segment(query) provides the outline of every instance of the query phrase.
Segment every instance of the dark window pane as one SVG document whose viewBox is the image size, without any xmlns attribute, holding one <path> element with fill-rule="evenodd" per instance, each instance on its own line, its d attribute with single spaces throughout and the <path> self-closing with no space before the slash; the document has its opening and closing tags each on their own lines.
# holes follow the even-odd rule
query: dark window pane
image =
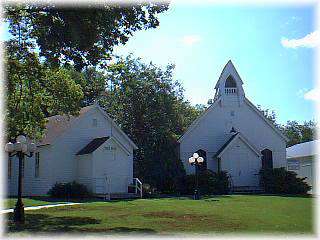
<svg viewBox="0 0 320 240">
<path fill-rule="evenodd" d="M 273 167 L 273 162 L 272 155 L 272 151 L 268 149 L 263 149 L 265 150 L 261 151 L 262 155 L 262 169 L 274 168 Z"/>
<path fill-rule="evenodd" d="M 235 81 L 231 75 L 226 79 L 225 86 L 225 88 L 236 88 L 237 86 Z"/>
</svg>

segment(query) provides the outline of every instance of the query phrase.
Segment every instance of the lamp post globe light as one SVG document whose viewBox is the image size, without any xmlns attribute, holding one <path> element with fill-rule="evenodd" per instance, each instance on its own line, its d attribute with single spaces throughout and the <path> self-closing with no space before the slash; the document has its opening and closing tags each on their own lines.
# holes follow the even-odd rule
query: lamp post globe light
<svg viewBox="0 0 320 240">
<path fill-rule="evenodd" d="M 24 217 L 24 206 L 22 200 L 22 162 L 25 156 L 30 157 L 32 157 L 34 152 L 36 151 L 36 145 L 33 143 L 28 143 L 26 138 L 24 135 L 20 135 L 16 138 L 15 143 L 9 142 L 7 143 L 5 147 L 5 151 L 8 153 L 9 157 L 16 156 L 18 157 L 19 161 L 18 185 L 18 197 L 14 211 L 14 222 L 17 223 L 24 223 L 25 218 Z"/>
<path fill-rule="evenodd" d="M 194 200 L 198 200 L 200 199 L 198 189 L 198 171 L 199 165 L 201 165 L 204 161 L 203 157 L 200 157 L 198 153 L 194 153 L 192 157 L 189 158 L 189 162 L 190 164 L 195 166 L 195 185 L 194 196 Z"/>
</svg>

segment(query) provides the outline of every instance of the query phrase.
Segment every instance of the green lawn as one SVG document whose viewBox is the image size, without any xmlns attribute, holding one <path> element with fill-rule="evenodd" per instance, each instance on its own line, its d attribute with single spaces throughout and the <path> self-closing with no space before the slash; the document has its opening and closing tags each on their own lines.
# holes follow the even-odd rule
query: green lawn
<svg viewBox="0 0 320 240">
<path fill-rule="evenodd" d="M 36 199 L 30 198 L 24 198 L 22 199 L 25 207 L 34 206 L 38 206 L 51 204 L 64 203 L 61 201 L 49 201 Z M 17 198 L 9 198 L 4 201 L 4 207 L 5 209 L 14 208 L 17 201 Z"/>
<path fill-rule="evenodd" d="M 12 214 L 9 214 L 8 232 L 32 233 L 37 232 L 46 233 L 50 232 L 87 233 L 145 233 L 156 234 L 179 233 L 270 233 L 313 234 L 313 199 L 301 197 L 261 196 L 230 195 L 203 199 L 198 201 L 183 198 L 143 199 L 128 201 L 96 202 L 92 202 L 76 206 L 68 206 L 30 211 L 26 211 L 26 223 L 24 227 L 19 229 L 11 223 Z"/>
</svg>

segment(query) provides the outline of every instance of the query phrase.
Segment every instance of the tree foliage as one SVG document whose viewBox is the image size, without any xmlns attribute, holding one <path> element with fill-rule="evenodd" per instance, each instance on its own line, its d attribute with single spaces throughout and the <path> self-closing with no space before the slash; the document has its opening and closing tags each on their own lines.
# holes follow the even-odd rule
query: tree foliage
<svg viewBox="0 0 320 240">
<path fill-rule="evenodd" d="M 300 124 L 296 121 L 287 121 L 286 125 L 283 126 L 283 130 L 288 138 L 290 139 L 287 143 L 288 147 L 296 144 L 314 140 L 316 139 L 316 133 L 317 125 L 315 121 L 309 120 L 311 121 L 305 121 L 301 124 Z"/>
<path fill-rule="evenodd" d="M 315 140 L 316 138 L 316 134 L 317 124 L 316 122 L 312 120 L 308 121 L 305 121 L 301 124 L 296 121 L 289 121 L 288 120 L 286 124 L 280 124 L 277 122 L 277 118 L 275 112 L 275 111 L 268 109 L 264 109 L 259 105 L 258 104 L 258 109 L 262 112 L 267 119 L 268 119 L 288 137 L 287 147 L 289 147 L 293 145 L 305 142 Z"/>
<path fill-rule="evenodd" d="M 183 99 L 183 90 L 179 82 L 173 80 L 173 75 L 174 65 L 169 65 L 164 68 L 161 68 L 151 63 L 146 64 L 131 55 L 124 59 L 120 58 L 113 64 L 108 67 L 105 75 L 106 85 L 106 89 L 105 93 L 98 97 L 100 103 L 110 115 L 139 147 L 134 158 L 134 166 L 135 176 L 163 191 L 174 191 L 178 188 L 180 178 L 184 177 L 184 172 L 182 164 L 178 156 L 178 138 L 198 115 L 201 111 L 196 109 Z"/>
<path fill-rule="evenodd" d="M 73 115 L 77 114 L 80 107 L 80 102 L 83 96 L 80 85 L 76 84 L 72 78 L 70 72 L 66 69 L 61 68 L 51 69 L 40 63 L 38 55 L 30 49 L 28 45 L 22 46 L 16 41 L 10 41 L 6 43 L 6 70 L 7 80 L 5 85 L 7 93 L 6 98 L 7 109 L 6 110 L 7 137 L 12 140 L 18 135 L 22 133 L 26 134 L 37 139 L 41 138 L 44 130 L 47 116 L 58 114 L 66 114 Z"/>
<path fill-rule="evenodd" d="M 262 105 L 257 105 L 258 110 L 261 111 L 262 114 L 270 121 L 276 126 L 279 126 L 276 120 L 276 114 L 274 110 L 266 109 L 264 109 L 260 106 Z"/>
<path fill-rule="evenodd" d="M 114 3 L 97 6 L 82 7 L 49 5 L 31 5 L 27 4 L 15 5 L 10 5 L 5 8 L 6 19 L 9 23 L 10 32 L 16 39 L 18 35 L 22 34 L 25 41 L 36 43 L 39 48 L 40 56 L 44 57 L 50 64 L 55 65 L 72 63 L 78 71 L 86 66 L 96 66 L 100 63 L 103 63 L 110 58 L 114 46 L 121 44 L 125 44 L 133 33 L 139 30 L 153 28 L 159 26 L 158 14 L 168 9 L 168 3 L 144 2 L 128 5 Z"/>
</svg>

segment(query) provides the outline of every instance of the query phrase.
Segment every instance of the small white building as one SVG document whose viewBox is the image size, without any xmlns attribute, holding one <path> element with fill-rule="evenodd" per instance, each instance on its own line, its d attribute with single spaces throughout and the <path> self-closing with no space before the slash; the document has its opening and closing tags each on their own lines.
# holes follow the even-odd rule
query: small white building
<svg viewBox="0 0 320 240">
<path fill-rule="evenodd" d="M 90 191 L 95 194 L 118 193 L 127 193 L 129 184 L 133 183 L 133 151 L 138 148 L 129 138 L 115 123 L 105 112 L 102 108 L 95 104 L 81 109 L 79 116 L 75 117 L 62 116 L 60 115 L 49 117 L 44 138 L 39 143 L 35 155 L 31 158 L 25 158 L 23 162 L 23 196 L 35 196 L 47 194 L 48 190 L 56 183 L 76 181 L 87 186 Z M 8 159 L 8 191 L 11 196 L 17 195 L 18 177 L 18 159 L 15 157 Z"/>
<path fill-rule="evenodd" d="M 245 92 L 242 86 L 243 82 L 231 61 L 229 61 L 224 68 L 215 86 L 215 96 L 209 103 L 211 104 L 203 114 L 199 118 L 195 120 L 179 140 L 180 146 L 180 158 L 188 174 L 194 173 L 194 167 L 189 164 L 188 160 L 195 151 L 206 160 L 200 170 L 208 168 L 214 171 L 227 171 L 231 178 L 234 187 L 255 188 L 259 187 L 259 178 L 258 174 L 261 168 L 286 167 L 286 143 L 287 139 L 280 130 L 275 127 L 245 96 Z M 270 91 L 266 92 L 271 98 Z"/>
<path fill-rule="evenodd" d="M 320 144 L 320 140 L 313 140 L 315 141 L 311 141 L 298 144 L 292 146 L 287 148 L 287 168 L 289 171 L 293 171 L 297 173 L 299 178 L 300 177 L 302 178 L 306 177 L 306 181 L 309 185 L 314 187 L 315 182 L 315 175 L 314 177 L 315 169 L 315 163 L 314 161 L 320 156 L 320 152 L 317 148 L 317 144 Z"/>
</svg>

